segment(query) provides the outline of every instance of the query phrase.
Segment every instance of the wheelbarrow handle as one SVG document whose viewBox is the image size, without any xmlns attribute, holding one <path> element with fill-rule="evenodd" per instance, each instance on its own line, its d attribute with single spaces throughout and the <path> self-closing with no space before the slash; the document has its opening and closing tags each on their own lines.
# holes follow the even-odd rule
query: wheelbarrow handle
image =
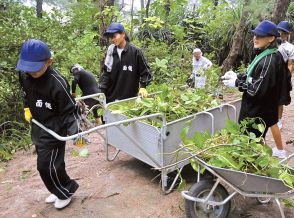
<svg viewBox="0 0 294 218">
<path fill-rule="evenodd" d="M 284 163 L 288 161 L 292 158 L 294 157 L 294 153 L 293 153 L 287 157 L 279 162 L 280 164 Z"/>
<path fill-rule="evenodd" d="M 137 121 L 150 118 L 157 117 L 161 117 L 161 118 L 163 121 L 164 126 L 166 122 L 165 117 L 164 115 L 160 113 L 155 113 L 157 114 L 154 114 L 138 117 L 127 119 L 110 123 L 106 124 L 91 128 L 91 129 L 69 136 L 64 137 L 59 135 L 52 130 L 46 127 L 35 119 L 32 119 L 32 122 L 50 134 L 57 139 L 61 141 L 66 141 L 75 139 L 82 136 L 96 131 L 102 129 L 123 124 Z"/>
<path fill-rule="evenodd" d="M 189 195 L 189 193 L 188 195 L 189 191 L 181 191 L 181 193 L 182 197 L 183 197 L 188 200 L 195 202 L 197 202 L 197 198 L 194 197 Z"/>
<path fill-rule="evenodd" d="M 105 104 L 106 104 L 106 98 L 104 94 L 105 93 L 95 93 L 97 94 L 93 94 L 79 97 L 75 98 L 76 101 L 79 101 L 91 98 L 96 99 L 101 102 Z"/>
</svg>

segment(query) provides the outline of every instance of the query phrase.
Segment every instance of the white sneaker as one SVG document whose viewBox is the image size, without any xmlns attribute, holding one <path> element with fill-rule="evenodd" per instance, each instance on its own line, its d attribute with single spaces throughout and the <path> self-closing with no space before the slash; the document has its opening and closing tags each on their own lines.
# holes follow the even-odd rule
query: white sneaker
<svg viewBox="0 0 294 218">
<path fill-rule="evenodd" d="M 58 199 L 56 195 L 52 194 L 50 194 L 45 200 L 46 203 L 53 203 Z"/>
<path fill-rule="evenodd" d="M 283 126 L 282 121 L 280 119 L 277 124 L 279 129 L 281 130 Z"/>
<path fill-rule="evenodd" d="M 283 150 L 280 150 L 275 147 L 273 148 L 272 149 L 272 156 L 279 157 L 277 158 L 283 159 L 287 157 L 286 152 L 283 148 Z"/>
<path fill-rule="evenodd" d="M 64 200 L 60 199 L 57 198 L 54 204 L 54 207 L 58 209 L 61 209 L 67 206 L 71 201 L 71 197 L 69 198 Z"/>
</svg>

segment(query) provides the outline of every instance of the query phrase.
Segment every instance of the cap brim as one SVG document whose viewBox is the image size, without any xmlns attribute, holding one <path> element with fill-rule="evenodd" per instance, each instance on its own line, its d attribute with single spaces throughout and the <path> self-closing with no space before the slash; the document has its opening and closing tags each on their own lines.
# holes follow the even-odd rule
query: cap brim
<svg viewBox="0 0 294 218">
<path fill-rule="evenodd" d="M 107 36 L 113 34 L 120 31 L 116 30 L 108 30 L 102 35 Z"/>
<path fill-rule="evenodd" d="M 274 35 L 275 34 L 271 35 L 270 35 L 262 31 L 258 30 L 254 29 L 256 30 L 251 30 L 251 32 L 258 36 L 266 37 L 267 36 L 271 36 L 278 37 L 281 35 L 278 33 Z"/>
<path fill-rule="evenodd" d="M 251 30 L 251 32 L 258 36 L 270 36 L 268 34 L 263 32 L 263 31 L 258 30 L 254 29 L 256 30 Z"/>
<path fill-rule="evenodd" d="M 278 26 L 278 30 L 281 30 L 289 34 L 290 32 L 287 30 L 283 28 L 279 27 Z"/>
<path fill-rule="evenodd" d="M 42 68 L 46 62 L 47 61 L 37 62 L 33 62 L 25 61 L 21 59 L 19 59 L 17 65 L 17 69 L 23 72 L 26 72 L 33 73 L 37 72 L 42 69 Z"/>
</svg>

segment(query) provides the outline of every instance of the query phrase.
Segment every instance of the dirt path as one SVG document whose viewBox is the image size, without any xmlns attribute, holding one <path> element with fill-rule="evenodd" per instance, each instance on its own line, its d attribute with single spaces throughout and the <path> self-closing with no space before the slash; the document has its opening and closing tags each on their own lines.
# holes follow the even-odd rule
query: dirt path
<svg viewBox="0 0 294 218">
<path fill-rule="evenodd" d="M 45 204 L 44 200 L 49 194 L 42 183 L 36 168 L 36 155 L 29 151 L 18 151 L 14 159 L 5 164 L 0 164 L 0 217 L 52 217 L 56 218 L 73 217 L 118 218 L 122 217 L 127 218 L 143 218 L 151 217 L 178 218 L 185 217 L 185 213 L 183 208 L 184 202 L 179 192 L 175 191 L 168 195 L 163 195 L 159 185 L 158 172 L 150 169 L 150 167 L 142 162 L 135 159 L 126 154 L 120 154 L 116 160 L 112 162 L 105 161 L 105 152 L 102 144 L 103 140 L 98 135 L 91 135 L 92 144 L 88 146 L 89 152 L 89 156 L 85 158 L 81 157 L 74 157 L 70 154 L 78 148 L 69 143 L 66 149 L 66 158 L 67 170 L 70 176 L 78 180 L 80 187 L 75 195 L 71 204 L 66 208 L 62 210 L 56 210 L 51 204 Z M 248 217 L 257 218 L 280 217 L 279 209 L 274 202 L 267 205 L 260 205 L 253 199 L 236 196 L 232 203 L 232 209 L 229 218 Z M 294 140 L 294 105 L 293 103 L 285 109 L 284 120 L 284 127 L 282 131 L 283 141 Z M 286 218 L 294 217 L 294 208 L 285 208 Z M 287 151 L 294 152 L 293 143 L 287 146 Z M 270 134 L 268 134 L 268 143 L 273 146 L 273 142 Z M 188 180 L 194 179 L 195 175 L 189 175 Z M 294 99 L 293 92 L 292 93 L 292 99 Z"/>
</svg>

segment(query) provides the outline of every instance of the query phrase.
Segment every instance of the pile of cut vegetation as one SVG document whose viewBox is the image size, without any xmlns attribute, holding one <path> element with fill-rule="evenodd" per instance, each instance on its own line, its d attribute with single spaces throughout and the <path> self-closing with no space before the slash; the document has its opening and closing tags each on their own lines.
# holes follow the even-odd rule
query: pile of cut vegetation
<svg viewBox="0 0 294 218">
<path fill-rule="evenodd" d="M 226 128 L 213 135 L 206 132 L 197 132 L 190 138 L 187 137 L 189 127 L 184 128 L 181 133 L 182 142 L 184 147 L 183 151 L 191 154 L 195 154 L 207 163 L 213 166 L 218 167 L 240 171 L 247 173 L 251 173 L 264 176 L 281 179 L 284 183 L 284 184 L 293 189 L 294 187 L 294 169 L 284 164 L 279 164 L 280 160 L 278 158 L 272 157 L 272 149 L 264 143 L 261 137 L 257 137 L 254 133 L 247 131 L 249 126 L 253 127 L 261 132 L 265 129 L 263 124 L 256 124 L 255 119 L 248 119 L 243 121 L 239 124 L 229 120 L 227 121 Z M 198 164 L 195 159 L 191 159 L 192 166 L 197 172 L 198 168 Z"/>
<path fill-rule="evenodd" d="M 207 94 L 204 90 L 198 89 L 189 89 L 191 88 L 179 89 L 171 88 L 163 85 L 161 92 L 150 97 L 146 98 L 138 98 L 133 100 L 120 102 L 110 105 L 108 108 L 112 113 L 117 114 L 123 114 L 130 118 L 142 116 L 157 113 L 161 113 L 165 115 L 167 122 L 173 121 L 208 109 L 220 105 L 220 100 L 216 98 L 211 94 Z"/>
</svg>

